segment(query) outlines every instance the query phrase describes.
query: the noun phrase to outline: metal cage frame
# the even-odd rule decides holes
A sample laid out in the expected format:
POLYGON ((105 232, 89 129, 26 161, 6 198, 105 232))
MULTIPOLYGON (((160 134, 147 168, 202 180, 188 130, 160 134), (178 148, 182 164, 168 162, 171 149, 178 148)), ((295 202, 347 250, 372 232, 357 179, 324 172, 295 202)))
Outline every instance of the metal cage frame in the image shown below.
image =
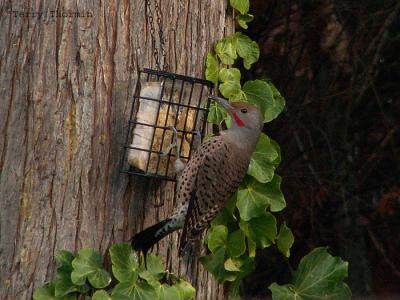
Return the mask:
MULTIPOLYGON (((123 153, 120 164, 120 172, 149 178, 154 178, 171 181, 176 181, 176 176, 169 176, 168 173, 171 157, 177 156, 169 151, 166 155, 168 156, 165 174, 159 174, 160 162, 160 156, 164 152, 154 150, 153 147, 156 134, 156 129, 163 129, 160 150, 162 150, 166 132, 171 127, 166 125, 171 106, 176 106, 177 110, 181 108, 187 108, 184 124, 184 130, 176 130, 184 136, 189 135, 193 136, 199 134, 202 142, 206 129, 208 115, 210 104, 210 98, 208 97, 212 92, 214 85, 211 81, 168 72, 144 68, 143 70, 139 70, 134 92, 129 118, 123 153), (161 95, 159 99, 141 96, 140 93, 142 80, 148 82, 153 78, 157 81, 168 80, 172 81, 172 90, 174 89, 176 81, 180 81, 181 85, 178 102, 172 102, 172 92, 167 100, 163 100, 164 92, 164 84, 161 89, 161 95), (156 101, 160 103, 157 110, 157 115, 155 124, 150 124, 142 123, 137 121, 137 109, 139 99, 151 101, 156 101), (133 135, 133 131, 136 125, 142 125, 154 128, 153 135, 151 139, 150 149, 145 149, 131 146, 130 141, 133 135), (142 151, 149 153, 145 172, 132 166, 127 162, 128 158, 127 153, 130 149, 142 151), (200 111, 204 112, 204 119, 202 122, 200 130, 186 130, 186 126, 189 114, 189 109, 195 110, 194 128, 195 127, 200 111), (167 110, 167 114, 164 126, 157 125, 160 115, 161 104, 168 105, 167 110), (190 96, 188 104, 182 103, 183 88, 185 84, 191 84, 190 96), (192 97, 194 88, 196 84, 201 86, 200 96, 197 104, 192 104, 192 97), (149 166, 152 152, 157 154, 157 164, 155 172, 149 172, 149 166), (205 107, 202 107, 202 96, 205 95, 205 107), (146 79, 141 79, 143 75, 146 79), (204 94, 205 88, 207 94, 204 94)), ((190 140, 189 156, 180 155, 181 159, 189 160, 192 154, 194 138, 190 140)), ((180 151, 182 151, 183 142, 181 142, 180 151)), ((175 128, 177 124, 177 120, 175 118, 175 128)))

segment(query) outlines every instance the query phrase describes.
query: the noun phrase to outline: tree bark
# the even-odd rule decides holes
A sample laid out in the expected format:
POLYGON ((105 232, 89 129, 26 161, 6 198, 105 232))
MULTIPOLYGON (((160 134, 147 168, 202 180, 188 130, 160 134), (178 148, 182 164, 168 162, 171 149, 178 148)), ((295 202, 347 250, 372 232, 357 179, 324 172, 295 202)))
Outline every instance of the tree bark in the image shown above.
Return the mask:
MULTIPOLYGON (((53 278, 55 268, 54 255, 58 249, 78 250, 83 247, 95 247, 105 254, 111 244, 128 240, 133 233, 164 218, 174 209, 174 183, 129 176, 118 171, 137 70, 144 67, 155 67, 151 37, 146 17, 145 0, 87 1, 10 1, 0 7, 0 225, 0 250, 1 278, 0 294, 3 299, 30 299, 33 291, 36 287, 53 278), (61 12, 80 12, 80 16, 63 16, 61 12)), ((166 58, 170 71, 203 78, 205 55, 215 41, 233 30, 232 16, 226 16, 226 0, 174 0, 161 2, 162 25, 166 41, 166 58)), ((196 263, 187 278, 197 289, 197 299, 223 299, 223 289, 196 263)), ((175 272, 182 270, 177 255, 178 234, 174 234, 157 245, 156 252, 162 255, 169 269, 175 272)), ((157 39, 158 28, 155 23, 157 39)))

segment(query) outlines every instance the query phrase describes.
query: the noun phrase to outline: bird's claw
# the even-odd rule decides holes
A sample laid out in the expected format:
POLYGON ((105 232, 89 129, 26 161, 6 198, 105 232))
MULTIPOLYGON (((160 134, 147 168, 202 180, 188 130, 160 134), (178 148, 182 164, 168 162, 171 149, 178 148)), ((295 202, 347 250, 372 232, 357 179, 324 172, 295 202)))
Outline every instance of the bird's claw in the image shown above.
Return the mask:
POLYGON ((160 154, 160 156, 166 156, 174 147, 176 150, 176 159, 174 165, 175 172, 179 175, 183 170, 185 165, 180 158, 180 150, 178 146, 178 134, 177 129, 173 126, 169 126, 168 128, 172 130, 173 130, 173 143, 169 145, 165 151, 160 154))

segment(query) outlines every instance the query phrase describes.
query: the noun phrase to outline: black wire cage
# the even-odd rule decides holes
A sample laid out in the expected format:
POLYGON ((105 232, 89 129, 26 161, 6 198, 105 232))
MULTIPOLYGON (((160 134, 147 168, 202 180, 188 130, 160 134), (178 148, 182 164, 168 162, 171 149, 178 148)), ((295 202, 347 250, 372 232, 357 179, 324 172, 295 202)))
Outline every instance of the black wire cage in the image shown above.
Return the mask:
POLYGON ((205 134, 210 100, 208 96, 212 93, 213 83, 206 80, 150 69, 139 70, 132 104, 121 164, 121 172, 135 175, 174 181, 176 176, 175 163, 178 158, 185 164, 189 159, 193 151, 201 142, 205 134))

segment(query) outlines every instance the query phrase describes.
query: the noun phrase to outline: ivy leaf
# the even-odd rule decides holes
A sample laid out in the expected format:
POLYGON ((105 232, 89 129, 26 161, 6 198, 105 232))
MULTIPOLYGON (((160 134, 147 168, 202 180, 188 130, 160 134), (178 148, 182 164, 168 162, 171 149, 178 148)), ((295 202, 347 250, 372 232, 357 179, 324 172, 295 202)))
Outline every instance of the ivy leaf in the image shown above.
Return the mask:
POLYGON ((271 181, 273 177, 276 166, 275 162, 278 158, 279 154, 279 149, 276 149, 275 144, 272 143, 269 137, 262 133, 258 141, 255 149, 252 155, 247 173, 255 178, 260 182, 265 183, 271 181))
POLYGON ((211 81, 215 84, 219 83, 218 82, 219 70, 219 64, 218 60, 214 54, 208 53, 207 56, 206 61, 206 65, 205 76, 207 80, 211 81))
POLYGON ((208 115, 208 122, 218 125, 219 125, 226 119, 228 115, 225 109, 220 105, 214 101, 212 102, 211 102, 208 115))
POLYGON ((256 180, 246 176, 238 190, 238 199, 236 205, 239 211, 241 219, 248 221, 252 218, 260 216, 264 213, 266 208, 268 205, 268 199, 264 198, 264 193, 265 185, 258 182, 256 180))
POLYGON ((202 264, 206 270, 213 274, 217 281, 221 283, 225 281, 233 281, 237 278, 237 274, 238 273, 226 271, 224 267, 225 257, 225 249, 224 247, 220 247, 215 253, 212 253, 206 256, 203 256, 199 259, 202 264))
POLYGON ((229 289, 228 299, 231 300, 239 300, 243 299, 240 297, 240 289, 241 281, 239 277, 238 279, 231 283, 229 289))
POLYGON ((161 258, 151 253, 148 253, 147 256, 147 270, 154 276, 159 279, 162 278, 165 272, 164 271, 164 266, 162 262, 161 258))
POLYGON ((263 216, 251 219, 249 222, 249 229, 251 238, 256 242, 257 246, 262 249, 271 245, 275 239, 277 234, 277 229, 276 220, 274 216, 270 213, 266 212, 263 216))
POLYGON ((35 290, 33 294, 33 300, 73 300, 77 299, 75 294, 69 294, 65 296, 61 297, 56 297, 55 294, 55 286, 53 282, 50 282, 36 289, 35 290))
POLYGON ((219 72, 219 80, 224 83, 229 81, 236 82, 240 84, 240 80, 241 76, 240 70, 236 68, 222 68, 219 72))
POLYGON ((244 254, 246 249, 245 238, 245 236, 242 230, 238 229, 230 234, 229 235, 227 243, 227 252, 230 257, 238 257, 244 254))
POLYGON ((227 271, 240 272, 240 268, 237 266, 235 262, 232 258, 228 258, 224 263, 224 267, 227 271))
POLYGON ((54 283, 54 295, 57 297, 63 297, 74 292, 78 292, 85 293, 89 290, 89 286, 87 284, 81 285, 75 285, 71 280, 71 272, 73 271, 72 262, 75 256, 70 252, 66 250, 60 250, 55 254, 55 259, 59 265, 57 269, 57 277, 54 283))
POLYGON ((210 228, 207 235, 207 241, 208 247, 212 253, 215 253, 218 249, 222 247, 226 247, 228 234, 228 229, 226 226, 222 225, 218 225, 210 228))
POLYGON ((57 278, 54 282, 54 286, 55 290, 54 294, 55 296, 60 298, 72 293, 77 292, 84 293, 88 292, 90 288, 87 284, 81 285, 76 285, 72 282, 71 277, 71 272, 58 272, 57 278))
POLYGON ((267 103, 273 101, 273 94, 271 89, 267 82, 260 80, 252 80, 245 83, 243 87, 243 91, 245 94, 248 102, 256 105, 261 111, 264 116, 266 115, 267 103))
POLYGON ((226 37, 217 42, 215 46, 215 51, 218 56, 223 64, 229 65, 233 64, 237 57, 236 50, 234 43, 234 41, 232 37, 226 37))
POLYGON ((277 158, 272 162, 275 166, 278 166, 280 164, 281 160, 281 152, 279 144, 277 142, 270 138, 270 142, 273 147, 274 147, 278 154, 277 158))
POLYGON ((235 9, 239 11, 242 15, 247 13, 249 10, 249 5, 250 7, 249 0, 230 0, 230 5, 235 9))
POLYGON ((219 89, 221 93, 224 97, 229 99, 234 98, 235 98, 236 95, 240 94, 241 90, 240 77, 241 77, 240 70, 236 68, 224 68, 220 70, 219 75, 219 80, 223 83, 219 85, 219 89))
POLYGON ((112 300, 152 300, 157 299, 157 294, 155 288, 146 282, 123 282, 118 284, 117 284, 113 290, 111 297, 112 297, 112 300))
POLYGON ((141 269, 139 273, 139 276, 143 279, 144 279, 150 284, 154 287, 159 287, 159 280, 163 278, 165 274, 164 267, 161 258, 151 253, 148 253, 146 257, 146 269, 144 265, 141 265, 141 269))
POLYGON ((108 293, 104 290, 98 290, 93 294, 92 299, 93 300, 112 300, 112 299, 108 293))
MULTIPOLYGON (((224 208, 218 213, 218 214, 211 222, 211 227, 214 227, 218 225, 227 225, 232 223, 235 222, 234 216, 232 214, 228 209, 224 208)), ((236 204, 236 201, 235 202, 236 204)))
POLYGON ((293 244, 294 240, 294 237, 289 227, 287 227, 285 222, 281 225, 279 233, 277 237, 277 245, 282 254, 289 258, 290 255, 290 249, 293 244))
POLYGON ((159 292, 159 297, 156 299, 163 300, 178 300, 183 299, 183 298, 179 290, 176 286, 171 286, 166 284, 162 284, 160 287, 159 292))
POLYGON ((69 251, 65 250, 59 250, 55 255, 55 259, 59 266, 57 270, 63 272, 72 272, 73 269, 72 264, 72 260, 74 259, 74 255, 69 251))
POLYGON ((270 211, 275 212, 277 212, 283 210, 286 206, 286 202, 280 187, 282 179, 279 175, 275 174, 273 178, 270 182, 266 184, 267 186, 264 197, 268 198, 268 200, 270 205, 269 207, 270 211))
POLYGON ((87 277, 89 282, 93 287, 98 288, 103 288, 109 285, 111 281, 111 276, 107 271, 102 268, 102 258, 100 254, 96 250, 89 248, 84 248, 79 251, 77 256, 72 262, 73 270, 71 274, 71 279, 74 284, 79 285, 84 285, 87 277))
POLYGON ((268 101, 266 105, 266 109, 264 114, 265 120, 265 122, 269 122, 276 118, 283 110, 285 106, 285 100, 278 90, 272 83, 273 82, 268 82, 269 85, 272 92, 273 98, 272 96, 272 101, 268 101))
POLYGON ((282 210, 286 205, 283 195, 280 189, 281 178, 277 175, 275 175, 271 182, 264 184, 259 182, 253 178, 246 176, 239 188, 238 193, 238 199, 236 205, 239 210, 240 216, 244 221, 248 221, 252 218, 262 216, 268 206, 270 210, 274 212, 282 210))
POLYGON ((224 266, 224 268, 228 271, 230 271, 239 272, 238 277, 239 278, 243 278, 249 274, 254 270, 254 258, 251 258, 245 255, 240 257, 234 258, 229 258, 225 261, 224 266))
POLYGON ((243 58, 243 62, 244 66, 246 69, 250 69, 252 64, 258 61, 260 53, 260 50, 258 44, 249 37, 239 32, 237 32, 234 36, 234 41, 236 50, 238 55, 243 58))
POLYGON ((249 256, 250 258, 254 258, 256 254, 256 243, 248 236, 246 237, 248 250, 249 252, 249 256))
POLYGON ((295 274, 294 279, 292 284, 280 285, 274 283, 269 286, 274 300, 287 299, 321 299, 344 300, 351 298, 351 292, 349 288, 343 281, 347 276, 348 272, 348 263, 337 257, 333 257, 328 253, 326 248, 321 247, 315 249, 301 259, 298 269, 295 274))
POLYGON ((271 213, 267 212, 261 216, 256 218, 252 218, 251 220, 247 222, 243 220, 240 221, 239 226, 248 237, 256 243, 256 245, 262 249, 266 247, 271 245, 275 239, 277 234, 277 230, 276 219, 271 213))
POLYGON ((252 14, 243 14, 236 16, 236 18, 235 18, 240 27, 242 27, 244 29, 248 29, 248 27, 247 23, 253 21, 254 17, 252 14))
POLYGON ((127 243, 122 243, 120 244, 114 244, 110 249, 110 253, 112 264, 112 271, 116 279, 120 282, 131 282, 136 280, 138 275, 138 270, 139 264, 137 254, 132 250, 131 246, 127 243))
POLYGON ((188 282, 182 279, 180 279, 174 286, 176 287, 181 295, 182 299, 186 300, 188 299, 192 299, 195 295, 196 291, 194 287, 188 282))

